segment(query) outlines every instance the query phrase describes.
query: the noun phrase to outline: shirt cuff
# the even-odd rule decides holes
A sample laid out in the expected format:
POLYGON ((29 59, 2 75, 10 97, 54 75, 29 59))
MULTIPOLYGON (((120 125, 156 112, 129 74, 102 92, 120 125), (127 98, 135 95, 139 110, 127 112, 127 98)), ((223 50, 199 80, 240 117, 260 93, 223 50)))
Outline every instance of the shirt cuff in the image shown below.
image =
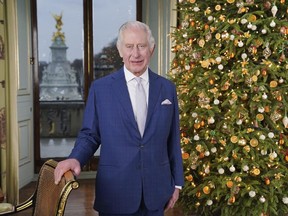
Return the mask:
POLYGON ((181 190, 182 188, 182 186, 179 186, 175 185, 175 189, 176 188, 181 190))

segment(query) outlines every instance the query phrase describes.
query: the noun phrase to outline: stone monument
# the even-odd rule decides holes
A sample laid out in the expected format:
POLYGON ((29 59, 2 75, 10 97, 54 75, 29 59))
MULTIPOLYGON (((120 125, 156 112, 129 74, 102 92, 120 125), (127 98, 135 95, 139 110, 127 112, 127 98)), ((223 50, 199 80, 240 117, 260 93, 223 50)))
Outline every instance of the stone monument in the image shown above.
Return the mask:
POLYGON ((79 91, 79 85, 76 78, 76 71, 72 68, 70 63, 67 59, 67 50, 68 48, 65 43, 65 36, 62 31, 62 14, 60 15, 53 15, 56 21, 56 25, 55 26, 57 31, 53 34, 52 40, 52 44, 50 47, 52 55, 52 61, 43 69, 42 74, 42 79, 40 83, 40 101, 73 100, 82 100, 82 96, 79 91))

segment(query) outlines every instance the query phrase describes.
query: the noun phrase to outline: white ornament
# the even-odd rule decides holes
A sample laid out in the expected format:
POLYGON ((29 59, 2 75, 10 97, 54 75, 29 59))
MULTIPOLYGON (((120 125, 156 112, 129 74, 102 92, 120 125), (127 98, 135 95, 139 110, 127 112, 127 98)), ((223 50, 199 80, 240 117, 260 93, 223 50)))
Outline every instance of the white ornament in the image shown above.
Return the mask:
POLYGON ((230 40, 234 41, 233 40, 235 39, 235 35, 230 35, 230 40))
POLYGON ((199 115, 198 114, 194 112, 193 114, 192 112, 192 117, 195 118, 199 115))
POLYGON ((215 105, 219 105, 220 101, 217 99, 215 99, 214 102, 215 105))
POLYGON ((230 172, 235 172, 236 169, 235 169, 234 165, 233 165, 229 168, 230 172))
POLYGON ((282 200, 284 204, 288 204, 288 197, 283 197, 282 200))
POLYGON ((274 5, 271 10, 273 17, 275 17, 278 10, 278 9, 276 5, 274 5))
POLYGON ((210 206, 213 204, 213 201, 209 199, 209 201, 208 199, 206 203, 209 207, 210 206))
POLYGON ((221 64, 219 64, 218 67, 219 70, 223 70, 224 66, 221 64))
POLYGON ((212 21, 213 20, 213 16, 209 16, 208 19, 208 21, 212 21))
POLYGON ((225 172, 223 168, 219 168, 218 171, 219 174, 224 174, 224 172, 225 172))
POLYGON ((268 94, 264 93, 263 92, 262 99, 267 99, 267 95, 268 94))
POLYGON ((258 110, 258 112, 262 113, 266 110, 262 107, 259 107, 258 110))
POLYGON ((241 41, 238 42, 238 47, 243 47, 244 43, 241 41))
POLYGON ((267 32, 267 30, 266 29, 262 29, 261 33, 264 34, 268 33, 267 32))
POLYGON ((210 154, 210 152, 209 151, 205 151, 204 155, 207 156, 211 155, 210 154))
POLYGON ((194 7, 193 11, 194 9, 194 12, 199 12, 200 10, 200 8, 198 7, 194 7))
POLYGON ((265 135, 262 134, 258 137, 262 140, 265 140, 266 139, 265 135))
POLYGON ((248 22, 247 19, 243 19, 239 22, 241 22, 241 24, 246 24, 248 22))
POLYGON ((285 116, 282 121, 286 129, 287 127, 288 129, 288 117, 286 116, 285 116))
POLYGON ((219 63, 223 60, 222 59, 220 56, 215 59, 217 63, 219 63))
POLYGON ((284 81, 285 80, 281 77, 279 80, 279 82, 281 85, 284 81))
POLYGON ((255 191, 249 191, 249 195, 251 198, 255 197, 256 193, 255 191))
POLYGON ((273 132, 269 132, 268 135, 269 138, 274 138, 274 133, 273 132))
POLYGON ((242 167, 243 171, 247 172, 249 170, 249 166, 247 165, 245 165, 242 167))
POLYGON ((263 197, 265 196, 261 196, 259 199, 260 202, 263 203, 267 200, 263 197))
POLYGON ((190 65, 185 65, 185 69, 188 70, 190 70, 190 65))
POLYGON ((252 25, 251 29, 254 31, 257 30, 257 26, 256 25, 252 25))
POLYGON ((218 148, 215 147, 211 148, 211 152, 214 153, 218 152, 217 151, 217 149, 218 148))
POLYGON ((269 26, 274 28, 276 25, 276 24, 273 19, 270 24, 271 25, 269 26))
POLYGON ((252 29, 252 24, 250 22, 247 26, 248 29, 252 29))
POLYGON ((243 121, 240 119, 236 121, 237 126, 238 125, 242 125, 243 121))
POLYGON ((183 36, 183 38, 187 38, 188 34, 186 33, 184 33, 183 36))
POLYGON ((198 141, 200 139, 199 135, 195 135, 194 138, 194 140, 198 141))
POLYGON ((209 117, 208 120, 208 124, 212 124, 215 123, 215 119, 213 117, 209 117))
POLYGON ((267 150, 263 150, 265 149, 261 150, 261 155, 265 156, 266 154, 267 156, 267 150))
POLYGON ((241 56, 241 57, 244 61, 247 57, 247 54, 246 53, 242 53, 241 56))

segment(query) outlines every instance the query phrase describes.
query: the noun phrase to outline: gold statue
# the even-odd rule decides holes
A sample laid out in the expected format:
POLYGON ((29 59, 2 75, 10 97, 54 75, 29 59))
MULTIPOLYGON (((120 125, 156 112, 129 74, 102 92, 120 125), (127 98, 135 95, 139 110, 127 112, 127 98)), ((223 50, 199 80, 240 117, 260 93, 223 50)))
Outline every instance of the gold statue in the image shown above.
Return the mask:
POLYGON ((56 22, 56 25, 55 26, 57 30, 58 31, 53 33, 52 41, 55 41, 57 37, 60 37, 64 43, 65 39, 65 36, 63 32, 61 32, 63 24, 62 19, 62 12, 60 15, 54 14, 52 14, 56 22))

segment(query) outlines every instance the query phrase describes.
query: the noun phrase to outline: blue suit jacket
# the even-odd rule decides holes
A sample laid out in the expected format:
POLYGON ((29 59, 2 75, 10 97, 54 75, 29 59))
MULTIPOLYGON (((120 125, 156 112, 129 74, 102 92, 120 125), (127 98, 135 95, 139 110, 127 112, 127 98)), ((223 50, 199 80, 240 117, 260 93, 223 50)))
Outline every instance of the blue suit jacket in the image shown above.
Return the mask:
POLYGON ((149 70, 149 95, 148 110, 145 131, 142 139, 135 120, 123 69, 123 68, 118 71, 101 79, 94 81, 90 88, 89 94, 84 115, 83 125, 71 154, 69 158, 76 158, 82 166, 85 165, 101 144, 101 148, 99 164, 96 179, 96 197, 94 207, 97 211, 114 214, 126 214, 135 212, 139 207, 143 193, 143 197, 147 208, 152 210, 162 208, 167 202, 174 191, 176 185, 180 186, 184 184, 182 160, 180 145, 178 105, 175 86, 172 82, 156 74, 149 70), (167 99, 172 103, 170 104, 160 104, 167 99))

